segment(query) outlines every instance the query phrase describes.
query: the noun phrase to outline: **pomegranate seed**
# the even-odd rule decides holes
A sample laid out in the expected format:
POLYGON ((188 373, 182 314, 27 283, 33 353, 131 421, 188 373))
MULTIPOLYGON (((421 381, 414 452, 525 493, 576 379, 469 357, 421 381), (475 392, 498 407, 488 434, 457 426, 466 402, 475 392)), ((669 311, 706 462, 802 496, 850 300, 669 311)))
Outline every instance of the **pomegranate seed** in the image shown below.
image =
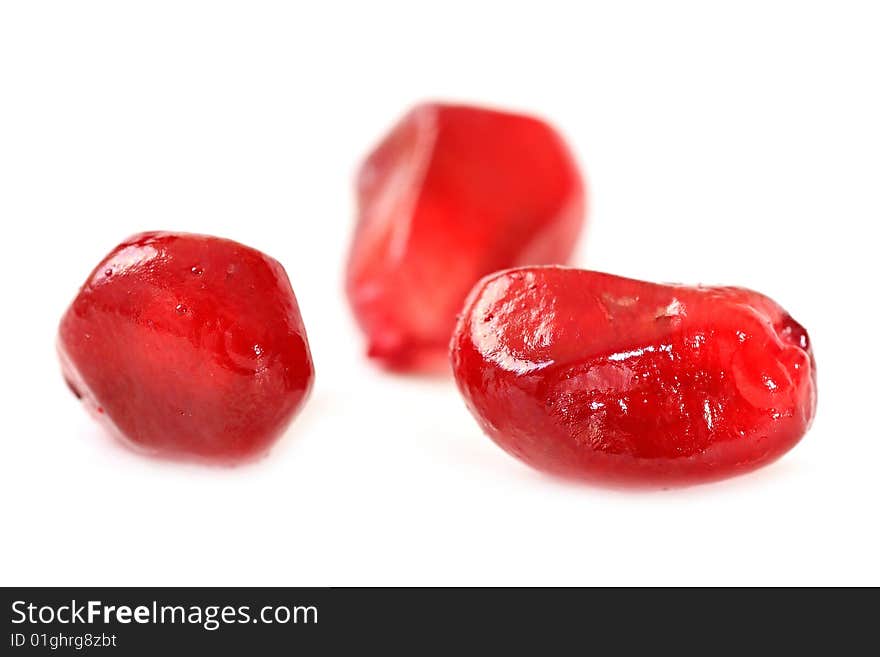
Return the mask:
POLYGON ((208 236, 154 232, 137 235, 117 246, 93 271, 61 321, 58 346, 64 375, 71 390, 113 433, 132 446, 151 453, 230 462, 262 454, 282 432, 305 401, 315 376, 304 326, 287 276, 281 264, 256 250, 228 240, 208 236))
POLYGON ((535 118, 471 107, 425 104, 410 110, 369 156, 359 172, 357 184, 359 215, 347 269, 347 291, 357 319, 368 337, 368 355, 397 370, 429 370, 446 365, 446 355, 456 316, 469 290, 479 278, 496 270, 517 265, 566 263, 584 221, 584 193, 581 177, 563 140, 551 127, 535 118))
POLYGON ((453 337, 451 356, 456 380, 472 413, 489 436, 504 449, 538 469, 566 476, 650 484, 689 484, 745 473, 778 458, 798 442, 810 425, 816 406, 815 364, 806 331, 770 298, 743 288, 658 285, 595 272, 559 267, 537 267, 506 270, 482 279, 471 294, 453 337))

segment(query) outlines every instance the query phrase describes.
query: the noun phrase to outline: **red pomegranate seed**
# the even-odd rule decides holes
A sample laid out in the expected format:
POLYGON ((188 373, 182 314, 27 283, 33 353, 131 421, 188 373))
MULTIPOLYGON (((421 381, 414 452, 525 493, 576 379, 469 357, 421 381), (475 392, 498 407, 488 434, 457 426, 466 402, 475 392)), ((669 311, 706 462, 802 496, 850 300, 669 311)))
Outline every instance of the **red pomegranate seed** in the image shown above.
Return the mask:
POLYGON ((696 483, 739 474, 772 462, 794 446, 808 429, 816 408, 815 365, 806 331, 770 298, 743 288, 660 285, 593 272, 560 267, 534 267, 499 272, 482 279, 471 294, 453 337, 451 355, 456 380, 469 408, 489 436, 504 449, 538 469, 567 476, 655 485, 696 483))
POLYGON ((357 182, 359 214, 347 270, 347 291, 357 319, 369 339, 368 354, 391 368, 401 370, 435 369, 446 364, 446 355, 456 316, 467 294, 479 278, 498 269, 521 265, 566 263, 584 220, 584 192, 580 175, 563 140, 550 126, 534 118, 470 107, 428 104, 415 107, 397 124, 362 165, 357 182))
POLYGON ((154 232, 137 235, 117 246, 93 271, 61 321, 58 346, 64 375, 71 389, 113 433, 132 446, 156 454, 231 462, 261 454, 280 435, 307 398, 315 374, 304 327, 287 275, 279 263, 256 250, 228 240, 208 236, 154 232))

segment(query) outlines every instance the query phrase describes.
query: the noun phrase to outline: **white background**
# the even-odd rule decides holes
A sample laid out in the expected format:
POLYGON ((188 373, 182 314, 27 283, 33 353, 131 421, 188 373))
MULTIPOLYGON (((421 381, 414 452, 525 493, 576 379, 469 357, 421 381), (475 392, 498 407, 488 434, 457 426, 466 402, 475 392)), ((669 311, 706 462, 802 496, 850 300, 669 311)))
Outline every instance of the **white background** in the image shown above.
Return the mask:
POLYGON ((877 509, 880 473, 877 334, 880 29, 876 4, 791 2, 425 3, 157 2, 4 2, 0 7, 0 221, 2 225, 2 456, 0 460, 0 580, 4 584, 182 585, 545 584, 880 584, 877 509), (353 218, 351 179, 361 157, 410 104, 426 98, 462 100, 533 112, 549 118, 568 136, 589 178, 593 213, 576 261, 584 266, 652 280, 746 285, 770 294, 808 328, 815 344, 820 388, 818 417, 804 441, 778 463, 749 476, 709 486, 651 493, 615 491, 549 479, 509 457, 482 435, 450 382, 387 375, 367 362, 340 286, 353 218), (110 442, 70 395, 60 378, 54 350, 57 322, 92 266, 125 236, 148 228, 205 232, 235 239, 266 251, 285 264, 301 304, 316 363, 316 388, 304 411, 267 459, 231 470, 148 460, 110 442))

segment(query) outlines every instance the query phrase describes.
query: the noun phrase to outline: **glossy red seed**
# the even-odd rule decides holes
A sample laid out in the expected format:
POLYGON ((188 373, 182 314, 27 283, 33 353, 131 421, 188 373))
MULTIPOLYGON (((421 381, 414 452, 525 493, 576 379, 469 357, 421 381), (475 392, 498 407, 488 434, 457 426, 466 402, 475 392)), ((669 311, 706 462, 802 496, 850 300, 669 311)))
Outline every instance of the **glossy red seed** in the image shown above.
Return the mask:
POLYGON ((453 339, 451 353, 456 380, 469 408, 489 436, 505 450, 541 470, 574 477, 655 485, 695 483, 739 474, 771 462, 793 447, 807 430, 814 415, 816 400, 815 365, 806 331, 770 298, 743 288, 659 285, 588 271, 560 267, 519 268, 490 275, 478 283, 467 302, 453 339))
POLYGON ((254 249, 228 240, 200 235, 152 232, 137 235, 117 246, 93 271, 61 321, 58 346, 65 378, 72 390, 114 434, 140 450, 163 455, 232 462, 262 454, 282 432, 305 401, 312 384, 314 372, 307 339, 294 294, 282 265, 254 249))
POLYGON ((448 345, 457 313, 470 289, 479 278, 498 269, 527 264, 566 263, 584 221, 584 192, 580 175, 563 140, 549 125, 530 117, 470 107, 428 104, 412 109, 368 157, 360 171, 357 182, 359 214, 347 270, 347 292, 355 314, 368 339, 368 354, 397 370, 433 369, 446 366, 448 345))

